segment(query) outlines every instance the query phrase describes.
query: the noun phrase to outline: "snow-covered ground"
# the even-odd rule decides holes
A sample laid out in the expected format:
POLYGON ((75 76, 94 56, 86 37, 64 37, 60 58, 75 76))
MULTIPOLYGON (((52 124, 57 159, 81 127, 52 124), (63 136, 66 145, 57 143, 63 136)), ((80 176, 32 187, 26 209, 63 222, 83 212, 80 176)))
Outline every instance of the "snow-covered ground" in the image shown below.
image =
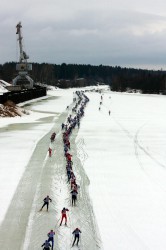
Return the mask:
MULTIPOLYGON (((85 92, 90 99, 85 111, 85 115, 81 121, 80 129, 76 138, 77 154, 90 181, 89 190, 95 216, 101 237, 103 248, 105 250, 164 250, 166 247, 166 201, 165 197, 166 189, 166 155, 165 151, 166 143, 166 122, 165 118, 166 112, 165 108, 166 104, 166 96, 119 93, 114 93, 107 91, 103 91, 103 102, 99 111, 99 104, 101 100, 101 94, 94 92, 85 92), (111 115, 107 112, 111 109, 111 115)), ((0 193, 1 197, 0 216, 2 222, 21 178, 24 172, 32 154, 41 137, 48 133, 62 112, 72 103, 73 93, 74 90, 71 89, 67 90, 57 90, 49 92, 50 98, 27 104, 24 108, 32 110, 28 116, 13 118, 2 118, 0 121, 0 142, 1 150, 0 157, 1 161, 0 170, 0 193)), ((26 234, 29 237, 33 223, 39 222, 28 222, 28 228, 26 234)), ((24 249, 30 249, 25 247, 29 244, 28 241, 24 245, 24 249)), ((57 240, 60 241, 62 235, 60 234, 57 240)), ((59 249, 64 249, 59 242, 59 249)), ((86 240, 83 236, 81 240, 86 240)), ((31 214, 30 218, 34 218, 31 214)))
POLYGON ((84 148, 88 156, 85 162, 84 167, 90 180, 90 194, 93 201, 93 205, 105 250, 113 249, 117 250, 140 249, 138 250, 149 249, 157 249, 164 250, 166 247, 166 239, 165 235, 166 229, 166 201, 165 197, 166 189, 166 119, 166 96, 114 93, 105 93, 103 97, 103 103, 101 107, 101 111, 98 110, 100 99, 100 94, 93 93, 87 95, 91 100, 80 128, 79 137, 84 138, 85 146, 84 148), (110 108, 111 116, 107 115, 110 108))
MULTIPOLYGON (((73 94, 73 90, 66 91, 58 90, 51 93, 51 98, 40 98, 36 101, 26 102, 27 107, 31 109, 30 114, 22 117, 18 117, 10 118, 9 117, 0 119, 0 158, 1 162, 0 169, 0 196, 4 198, 2 198, 2 203, 0 207, 0 221, 2 221, 18 184, 29 160, 40 138, 44 136, 51 129, 53 125, 53 121, 57 119, 63 110, 65 110, 67 105, 68 105, 72 102, 73 94), (48 122, 42 119, 50 117, 48 122), (54 97, 57 99, 52 99, 52 96, 54 97), (39 112, 35 112, 36 108, 39 112), (33 102, 35 104, 33 107, 33 102)), ((48 95, 50 94, 48 90, 48 95)))
POLYGON ((7 92, 9 91, 6 89, 6 87, 12 85, 3 80, 0 80, 0 95, 7 92))

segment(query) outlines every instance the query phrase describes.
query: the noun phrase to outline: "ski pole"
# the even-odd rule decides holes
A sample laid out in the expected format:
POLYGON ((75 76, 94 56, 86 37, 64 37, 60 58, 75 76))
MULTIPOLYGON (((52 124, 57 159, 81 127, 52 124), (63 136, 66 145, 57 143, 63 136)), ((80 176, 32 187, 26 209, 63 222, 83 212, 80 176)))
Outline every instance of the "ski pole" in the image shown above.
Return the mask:
POLYGON ((71 245, 72 248, 73 246, 74 240, 74 236, 73 234, 71 245), (73 242, 73 243, 72 244, 72 242, 73 242))
POLYGON ((57 225, 60 220, 60 218, 59 218, 56 223, 55 225, 55 229, 57 225))

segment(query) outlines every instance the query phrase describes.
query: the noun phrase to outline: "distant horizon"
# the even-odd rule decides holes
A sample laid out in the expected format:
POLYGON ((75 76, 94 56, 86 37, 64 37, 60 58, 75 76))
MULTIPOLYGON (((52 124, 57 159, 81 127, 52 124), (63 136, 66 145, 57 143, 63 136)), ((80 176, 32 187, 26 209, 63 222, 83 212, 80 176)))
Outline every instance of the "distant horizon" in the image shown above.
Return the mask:
MULTIPOLYGON (((96 66, 100 66, 102 65, 104 67, 117 67, 131 69, 141 70, 154 71, 164 71, 162 72, 166 71, 166 69, 162 68, 162 65, 161 67, 157 67, 156 65, 155 69, 153 66, 153 68, 149 66, 145 65, 143 66, 145 67, 141 66, 133 66, 125 65, 127 66, 121 65, 115 65, 101 64, 103 63, 99 64, 82 63, 80 63, 72 62, 74 63, 68 62, 69 63, 65 62, 60 63, 46 62, 40 62, 30 61, 26 63, 43 64, 47 64, 60 65, 64 64, 69 65, 85 65, 96 66)), ((17 61, 7 61, 3 63, 0 63, 2 66, 7 63, 20 63, 17 61)))
POLYGON ((166 34, 165 30, 166 24, 166 2, 163 0, 154 1, 146 0, 134 1, 128 0, 124 1, 120 0, 107 0, 75 1, 59 0, 40 1, 36 0, 34 1, 16 0, 13 2, 7 0, 1 4, 0 14, 1 18, 0 27, 0 35, 1 39, 0 50, 1 55, 0 62, 19 61, 19 49, 18 36, 16 28, 17 24, 21 21, 21 34, 23 46, 23 50, 29 56, 31 61, 43 62, 54 64, 70 63, 74 64, 109 65, 138 69, 155 70, 166 70, 166 34))

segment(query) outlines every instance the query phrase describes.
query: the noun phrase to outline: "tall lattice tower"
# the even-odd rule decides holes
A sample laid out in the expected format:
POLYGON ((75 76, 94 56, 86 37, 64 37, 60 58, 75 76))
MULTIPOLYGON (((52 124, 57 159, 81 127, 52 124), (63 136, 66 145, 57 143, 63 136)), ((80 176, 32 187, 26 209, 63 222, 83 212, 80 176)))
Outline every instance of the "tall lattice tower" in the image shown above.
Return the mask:
POLYGON ((27 72, 32 70, 32 64, 27 62, 27 59, 29 59, 29 57, 23 49, 23 37, 21 33, 22 26, 20 21, 16 26, 16 33, 18 36, 19 50, 20 54, 19 59, 19 63, 16 64, 16 70, 18 71, 18 75, 12 81, 14 86, 18 85, 22 87, 20 88, 33 88, 34 81, 33 80, 28 74, 29 73, 27 72))

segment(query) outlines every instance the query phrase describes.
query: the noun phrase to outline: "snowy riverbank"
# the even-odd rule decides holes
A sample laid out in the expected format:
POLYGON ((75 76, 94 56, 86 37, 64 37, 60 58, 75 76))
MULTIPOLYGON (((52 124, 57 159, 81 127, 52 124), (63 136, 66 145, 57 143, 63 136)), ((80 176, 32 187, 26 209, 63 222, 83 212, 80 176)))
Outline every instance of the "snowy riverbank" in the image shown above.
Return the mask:
MULTIPOLYGON (((99 104, 101 100, 101 94, 94 92, 85 94, 91 99, 85 111, 85 116, 81 122, 80 129, 73 139, 75 144, 74 152, 77 152, 77 162, 82 164, 84 173, 89 183, 89 191, 94 213, 100 233, 104 250, 148 250, 164 250, 166 246, 165 232, 166 230, 166 221, 165 217, 166 205, 165 196, 166 186, 165 182, 166 176, 166 158, 165 151, 166 143, 165 132, 166 134, 165 110, 166 100, 165 96, 118 93, 112 93, 104 90, 103 101, 99 112, 99 104), (111 115, 109 116, 108 110, 111 110, 111 115)), ((20 180, 24 173, 27 165, 40 139, 44 137, 52 128, 56 121, 66 109, 66 106, 71 104, 74 90, 71 89, 67 90, 61 90, 51 91, 49 98, 42 101, 26 104, 25 108, 31 111, 30 116, 11 118, 2 118, 0 122, 0 133, 1 138, 0 143, 1 148, 0 187, 0 191, 2 202, 0 209, 1 223, 2 223, 17 188, 20 180)), ((33 186, 37 188, 37 194, 32 202, 32 213, 28 223, 27 238, 31 233, 31 225, 34 211, 38 208, 40 199, 47 192, 47 188, 38 186, 33 186)), ((59 211, 63 205, 63 202, 50 210, 50 215, 52 219, 52 223, 50 226, 50 221, 45 222, 47 227, 54 226, 59 217, 59 211)), ((71 238, 71 228, 67 233, 67 239, 63 238, 65 232, 65 228, 57 238, 59 244, 58 249, 62 249, 64 246, 61 241, 62 239, 70 244, 71 238)), ((47 142, 49 146, 49 137, 46 137, 42 146, 45 153, 42 157, 47 158, 47 142)), ((54 180, 50 193, 53 195, 58 178, 54 180)), ((40 228, 40 242, 44 236, 43 228, 40 228)), ((54 197, 60 196, 59 192, 63 192, 57 189, 54 197)), ((47 215, 43 215, 41 226, 42 227, 47 215)), ((23 242, 24 250, 28 246, 29 242, 23 242)), ((66 196, 66 205, 69 205, 69 196, 66 196)), ((45 168, 45 175, 50 174, 47 168, 45 168)), ((41 215, 37 214, 38 219, 41 219, 41 215)), ((52 167, 50 172, 55 174, 52 167)), ((31 243, 38 244, 38 240, 31 243)), ((67 187, 63 187, 66 193, 67 187)))

